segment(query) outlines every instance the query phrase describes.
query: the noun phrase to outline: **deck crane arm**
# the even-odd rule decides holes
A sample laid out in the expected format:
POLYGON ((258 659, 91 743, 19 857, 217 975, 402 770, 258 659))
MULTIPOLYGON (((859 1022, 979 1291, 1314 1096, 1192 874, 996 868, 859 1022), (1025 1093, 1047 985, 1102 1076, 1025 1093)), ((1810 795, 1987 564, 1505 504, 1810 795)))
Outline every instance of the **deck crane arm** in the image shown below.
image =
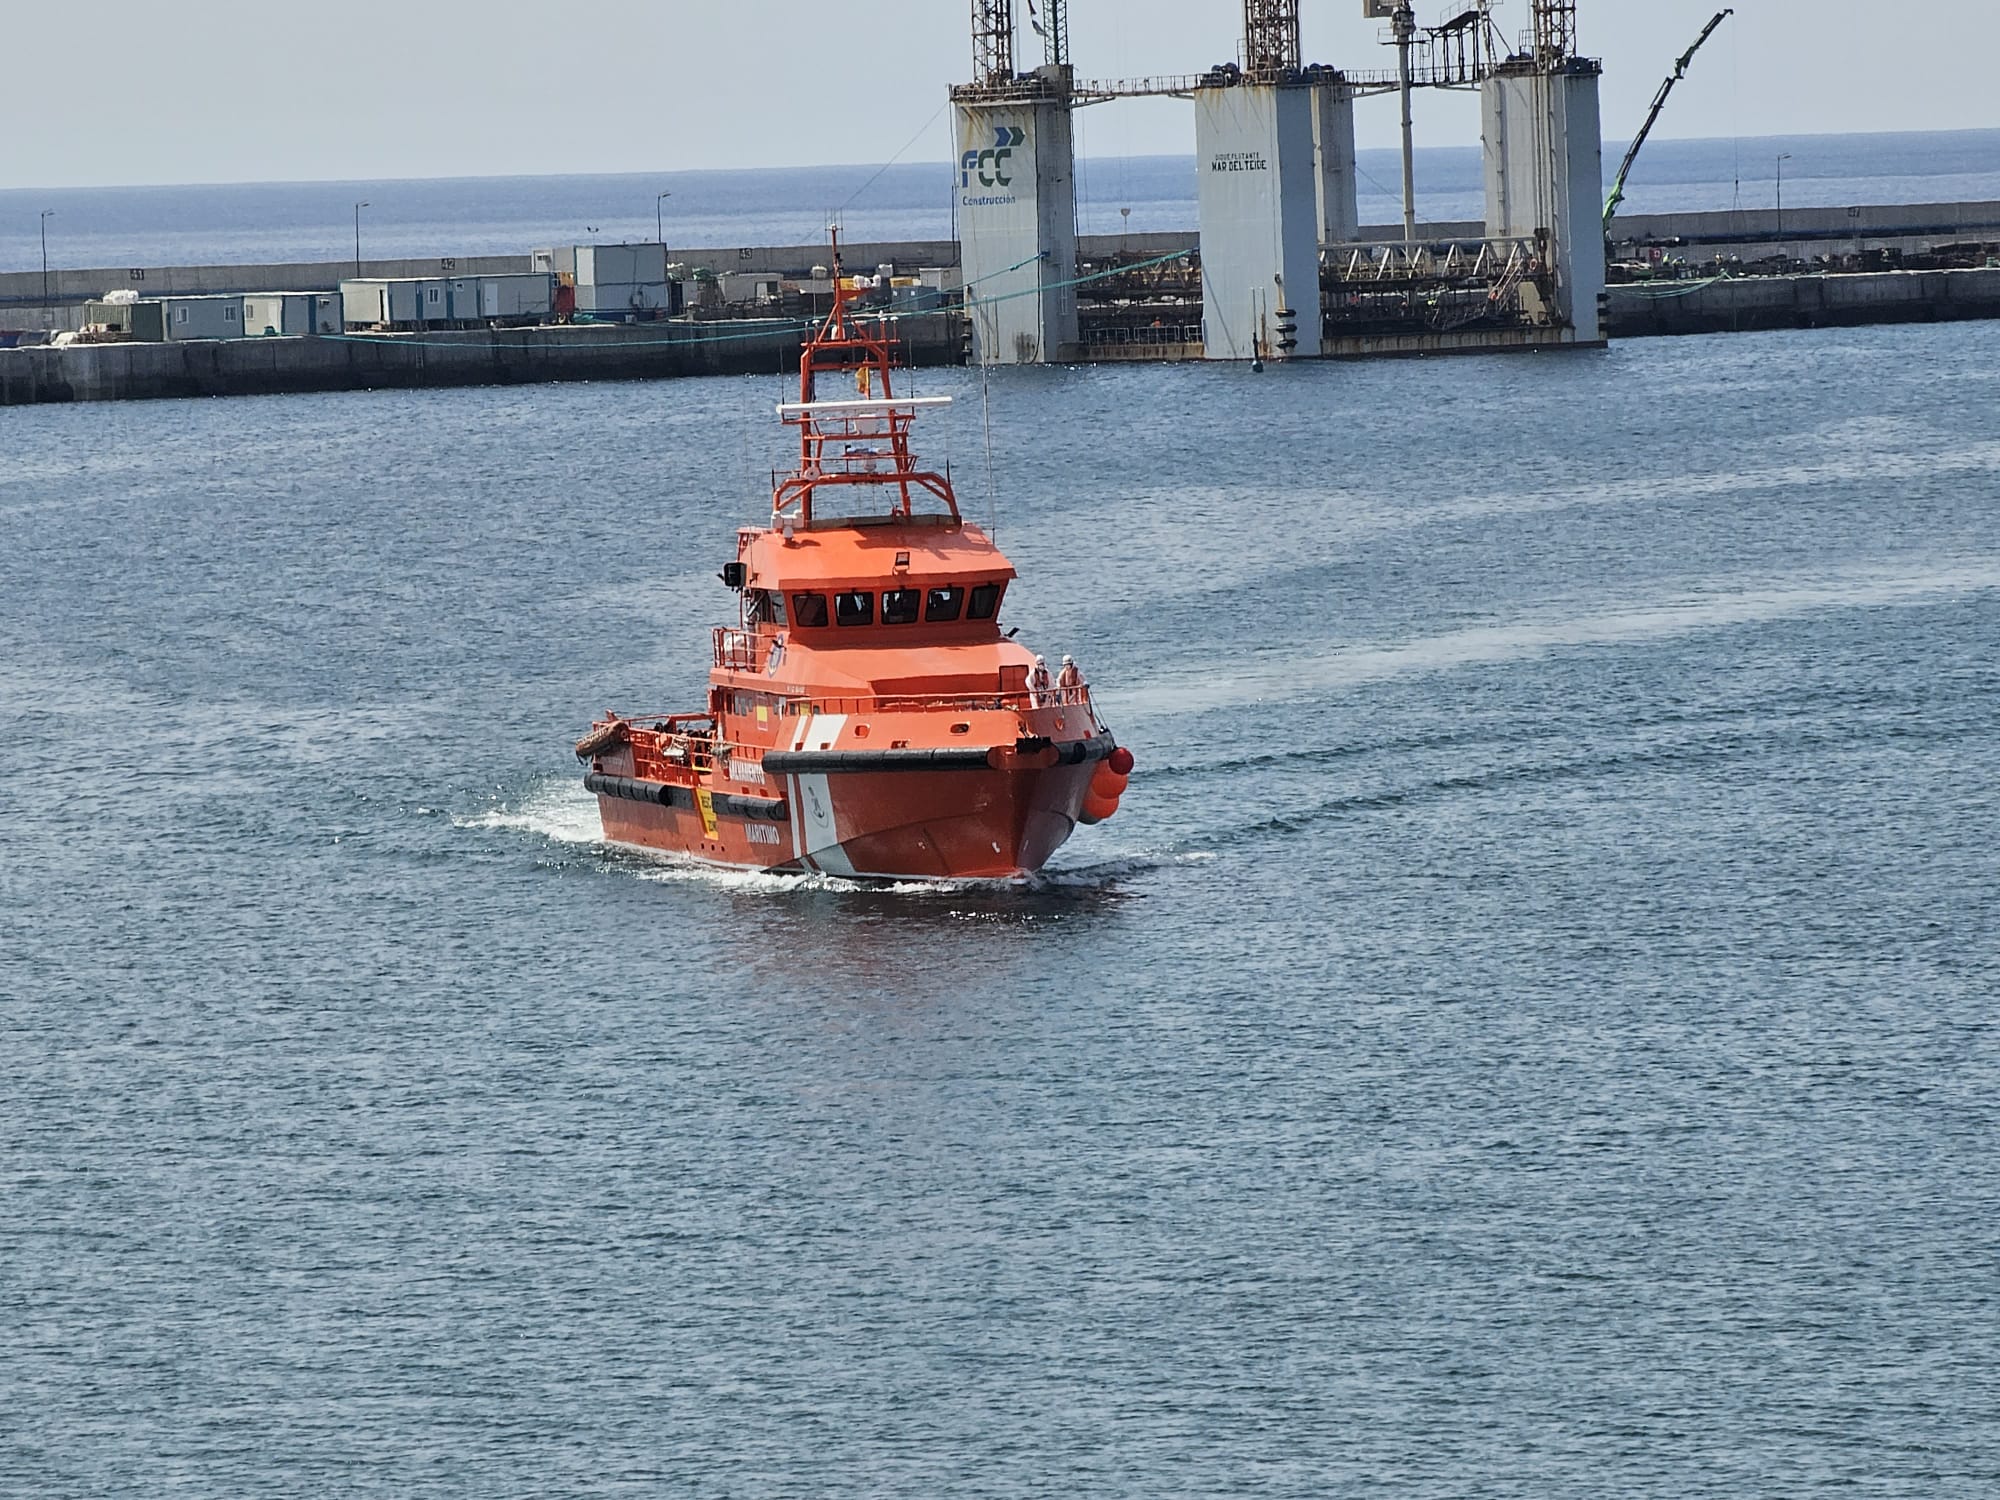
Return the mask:
POLYGON ((1633 165, 1675 86, 1683 79, 1696 54, 1727 17, 1734 14, 1733 9, 1726 9, 1719 12, 1711 19, 1690 48, 1678 59, 1674 72, 1662 84, 1653 101, 1645 122, 1625 155, 1613 184, 1604 212, 1604 228, 1607 234, 1618 207, 1624 199, 1624 189, 1633 165))

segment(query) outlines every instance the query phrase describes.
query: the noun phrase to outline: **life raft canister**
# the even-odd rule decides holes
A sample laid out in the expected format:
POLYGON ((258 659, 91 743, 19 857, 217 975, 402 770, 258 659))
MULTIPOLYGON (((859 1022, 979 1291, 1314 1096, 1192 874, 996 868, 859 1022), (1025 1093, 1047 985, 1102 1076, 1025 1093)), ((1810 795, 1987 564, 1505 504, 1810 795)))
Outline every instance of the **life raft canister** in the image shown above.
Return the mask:
POLYGON ((574 752, 579 761, 591 759, 611 748, 624 743, 629 739, 630 727, 626 721, 613 716, 610 722, 592 732, 575 743, 574 752))

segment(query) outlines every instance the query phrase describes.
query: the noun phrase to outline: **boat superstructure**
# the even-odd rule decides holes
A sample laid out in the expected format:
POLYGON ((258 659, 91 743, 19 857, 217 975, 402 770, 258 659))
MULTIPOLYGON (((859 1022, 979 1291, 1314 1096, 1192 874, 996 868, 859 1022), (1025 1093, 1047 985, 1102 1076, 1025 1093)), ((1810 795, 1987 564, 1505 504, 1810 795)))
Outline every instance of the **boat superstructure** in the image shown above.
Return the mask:
POLYGON ((833 309, 801 353, 799 397, 777 411, 800 434, 798 466, 775 481, 769 525, 740 529, 722 580, 739 594, 738 622, 714 629, 708 706, 701 713, 603 716, 578 745, 608 838, 734 866, 868 878, 1006 878, 1037 870, 1076 828, 1115 813, 1133 762, 1098 718, 1088 687, 1067 670, 1058 681, 1031 651, 1003 635, 998 617, 1016 570, 986 533, 962 517, 948 474, 920 467, 910 443, 917 415, 950 399, 897 396, 892 389, 894 344, 885 321, 858 313, 837 265, 833 309), (855 394, 822 399, 820 381, 836 374, 852 378, 855 394))

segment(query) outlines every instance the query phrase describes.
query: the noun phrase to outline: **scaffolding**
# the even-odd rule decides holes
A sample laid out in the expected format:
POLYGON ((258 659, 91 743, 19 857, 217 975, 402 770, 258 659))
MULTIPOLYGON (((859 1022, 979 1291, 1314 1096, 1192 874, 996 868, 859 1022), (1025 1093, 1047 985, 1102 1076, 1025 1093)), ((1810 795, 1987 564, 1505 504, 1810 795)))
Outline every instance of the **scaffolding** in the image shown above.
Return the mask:
POLYGON ((1012 83, 1015 73, 1015 45, 1016 31, 1011 0, 971 0, 975 86, 993 87, 1012 83))
POLYGON ((1536 62, 1544 66, 1556 65, 1575 55, 1577 44, 1577 0, 1535 0, 1532 40, 1532 54, 1536 62))
POLYGON ((1395 245, 1376 242, 1322 247, 1323 333, 1328 342, 1346 338, 1458 333, 1477 325, 1498 329, 1547 328, 1554 289, 1546 245, 1532 236, 1437 244, 1395 245))
POLYGON ((1245 0, 1245 40, 1244 71, 1253 78, 1262 80, 1298 70, 1302 60, 1299 0, 1245 0))
POLYGON ((1042 39, 1045 63, 1052 68, 1065 68, 1070 62, 1067 0, 1043 0, 1038 11, 1036 0, 1028 0, 1030 25, 1042 39))

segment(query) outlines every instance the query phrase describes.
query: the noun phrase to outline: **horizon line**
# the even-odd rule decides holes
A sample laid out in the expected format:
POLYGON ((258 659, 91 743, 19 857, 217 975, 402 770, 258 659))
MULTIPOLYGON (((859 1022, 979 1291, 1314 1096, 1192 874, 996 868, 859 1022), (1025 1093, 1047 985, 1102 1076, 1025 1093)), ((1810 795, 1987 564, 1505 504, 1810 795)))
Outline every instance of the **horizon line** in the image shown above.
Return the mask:
MULTIPOLYGON (((740 176, 754 174, 824 171, 884 172, 895 167, 935 167, 949 172, 952 162, 942 158, 935 162, 831 162, 722 167, 639 169, 611 172, 483 172, 422 176, 347 176, 288 178, 203 179, 168 182, 94 182, 0 187, 0 194, 168 190, 198 188, 328 187, 384 184, 612 179, 647 177, 655 179, 740 176)), ((1704 144, 1856 139, 1876 137, 2000 135, 2000 127, 1968 127, 1948 130, 1892 130, 1739 136, 1723 135, 1657 137, 1653 144, 1704 144)), ((1186 160, 1193 156, 1191 151, 1078 156, 1080 162, 1186 160)), ((1482 149, 1476 143, 1418 146, 1418 154, 1482 149)), ((1373 152, 1399 154, 1397 145, 1357 147, 1357 154, 1373 152)))

